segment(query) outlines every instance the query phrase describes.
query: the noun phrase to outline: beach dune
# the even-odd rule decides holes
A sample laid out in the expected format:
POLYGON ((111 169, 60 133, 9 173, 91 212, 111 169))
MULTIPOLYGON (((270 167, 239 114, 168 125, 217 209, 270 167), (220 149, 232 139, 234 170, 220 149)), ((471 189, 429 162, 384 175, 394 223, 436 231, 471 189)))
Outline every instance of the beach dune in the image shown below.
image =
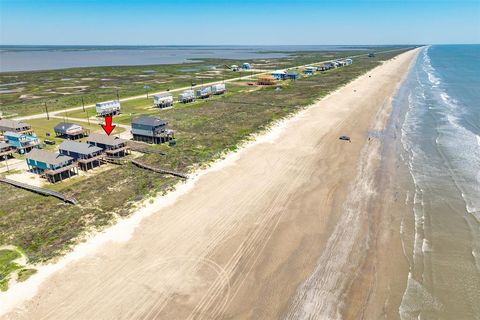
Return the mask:
POLYGON ((401 294, 387 293, 384 288, 395 286, 388 281, 406 282, 407 273, 400 269, 397 279, 389 280, 382 271, 390 268, 388 255, 401 256, 401 252, 385 252, 368 266, 364 260, 371 255, 371 241, 388 242, 388 237, 370 227, 378 188, 374 175, 379 162, 380 139, 369 139, 368 131, 381 131, 389 116, 391 98, 418 53, 417 49, 402 54, 374 69, 279 125, 263 137, 218 164, 218 170, 210 170, 197 179, 190 190, 180 195, 173 204, 160 208, 142 220, 127 241, 105 243, 88 255, 67 265, 43 281, 34 297, 20 304, 4 315, 5 319, 290 319, 357 318, 362 311, 378 317, 387 299, 392 311, 400 302, 401 294), (350 135, 352 142, 338 140, 339 135, 350 135))

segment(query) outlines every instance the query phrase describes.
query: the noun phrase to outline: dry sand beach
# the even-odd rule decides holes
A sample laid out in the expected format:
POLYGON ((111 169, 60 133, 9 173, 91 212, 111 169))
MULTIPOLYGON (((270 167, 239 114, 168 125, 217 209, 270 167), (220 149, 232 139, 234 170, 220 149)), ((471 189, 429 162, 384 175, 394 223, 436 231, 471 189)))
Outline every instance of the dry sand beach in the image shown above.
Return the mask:
POLYGON ((13 288, 1 296, 0 311, 4 313, 2 319, 322 319, 396 318, 408 274, 398 238, 398 221, 391 215, 396 205, 388 191, 389 183, 379 173, 381 142, 376 138, 369 139, 368 131, 382 131, 391 111, 390 100, 418 53, 417 49, 402 54, 380 66, 279 125, 260 139, 214 165, 194 181, 189 188, 175 192, 175 200, 156 208, 161 199, 142 211, 142 219, 132 217, 131 224, 136 226, 130 238, 88 246, 88 254, 59 268, 40 283, 41 271, 24 284, 22 288, 36 293, 29 299, 21 302, 22 290, 13 288), (337 140, 343 133, 352 136, 352 143, 337 140), (36 292, 32 287, 38 283, 36 292))

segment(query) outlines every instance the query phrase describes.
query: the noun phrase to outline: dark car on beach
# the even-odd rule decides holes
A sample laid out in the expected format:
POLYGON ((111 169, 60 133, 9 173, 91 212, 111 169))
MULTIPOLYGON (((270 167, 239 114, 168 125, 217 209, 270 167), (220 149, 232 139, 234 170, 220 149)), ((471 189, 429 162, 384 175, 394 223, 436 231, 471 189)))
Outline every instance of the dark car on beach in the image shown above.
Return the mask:
POLYGON ((348 136, 343 135, 339 137, 340 140, 349 141, 351 141, 351 138, 348 136))

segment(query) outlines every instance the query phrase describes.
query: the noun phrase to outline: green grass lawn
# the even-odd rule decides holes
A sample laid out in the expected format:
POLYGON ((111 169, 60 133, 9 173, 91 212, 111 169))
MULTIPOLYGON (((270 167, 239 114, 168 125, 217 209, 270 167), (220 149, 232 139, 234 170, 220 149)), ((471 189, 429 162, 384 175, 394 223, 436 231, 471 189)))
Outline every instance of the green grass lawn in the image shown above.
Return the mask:
MULTIPOLYGON (((51 145, 45 144, 45 148, 48 150, 54 150, 58 149, 58 145, 66 139, 60 137, 56 137, 54 132, 54 128, 59 122, 66 121, 72 123, 78 124, 85 128, 90 130, 90 132, 103 132, 103 130, 98 123, 101 120, 92 120, 90 124, 78 121, 73 120, 70 118, 66 119, 50 118, 49 120, 45 119, 34 119, 28 120, 28 123, 32 125, 33 130, 42 141, 46 139, 53 141, 57 144, 51 145)), ((120 127, 116 127, 114 133, 117 134, 122 132, 126 130, 120 127)), ((81 139, 77 141, 82 141, 85 139, 81 139)))
MULTIPOLYGON (((285 81, 278 84, 283 89, 278 91, 272 86, 260 88, 236 84, 227 84, 228 94, 185 105, 176 104, 174 108, 161 110, 151 108, 151 100, 143 99, 126 102, 124 106, 124 114, 115 118, 116 122, 129 124, 131 118, 140 114, 156 114, 168 122, 170 127, 176 131, 177 146, 170 147, 166 144, 149 147, 166 152, 166 156, 154 153, 143 155, 141 161, 163 168, 184 172, 188 172, 199 166, 205 165, 218 158, 226 151, 235 150, 240 143, 259 131, 266 128, 273 122, 294 113, 378 65, 382 61, 393 57, 401 52, 377 54, 375 58, 366 57, 355 59, 353 65, 302 78, 296 81, 285 81)), ((101 229, 115 221, 116 216, 128 216, 135 203, 150 196, 169 191, 180 179, 140 169, 132 164, 112 167, 108 175, 91 176, 51 187, 75 197, 79 201, 76 206, 62 204, 57 199, 41 196, 0 183, 0 194, 7 195, 0 203, 0 245, 11 244, 23 249, 32 263, 48 260, 66 251, 82 233, 92 229, 101 229)), ((37 127, 45 127, 51 124, 41 120, 37 127)))

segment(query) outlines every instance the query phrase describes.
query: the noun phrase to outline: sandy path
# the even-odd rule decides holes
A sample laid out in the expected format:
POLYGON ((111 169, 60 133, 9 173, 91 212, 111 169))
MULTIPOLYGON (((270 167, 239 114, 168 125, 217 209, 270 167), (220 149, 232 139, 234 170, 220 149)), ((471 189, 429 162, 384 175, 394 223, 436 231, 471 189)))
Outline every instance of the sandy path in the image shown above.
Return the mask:
POLYGON ((356 216, 350 208, 367 211, 365 200, 373 193, 369 188, 370 177, 366 176, 376 157, 376 146, 367 142, 367 130, 372 127, 416 54, 416 50, 405 53, 377 68, 349 84, 287 122, 275 137, 242 150, 239 158, 231 165, 202 176, 191 191, 179 197, 175 203, 144 219, 127 242, 109 242, 89 256, 71 264, 54 274, 41 285, 36 296, 6 315, 6 319, 192 319, 249 318, 266 319, 328 315, 338 315, 346 301, 342 301, 342 293, 348 284, 344 281, 356 273, 349 262, 356 262, 349 253, 355 253, 355 237, 349 236, 348 227, 355 235, 360 233, 365 215, 356 216), (367 198, 348 196, 348 191, 357 187, 362 187, 367 198), (349 134, 353 139, 352 143, 338 141, 339 134, 349 134))

